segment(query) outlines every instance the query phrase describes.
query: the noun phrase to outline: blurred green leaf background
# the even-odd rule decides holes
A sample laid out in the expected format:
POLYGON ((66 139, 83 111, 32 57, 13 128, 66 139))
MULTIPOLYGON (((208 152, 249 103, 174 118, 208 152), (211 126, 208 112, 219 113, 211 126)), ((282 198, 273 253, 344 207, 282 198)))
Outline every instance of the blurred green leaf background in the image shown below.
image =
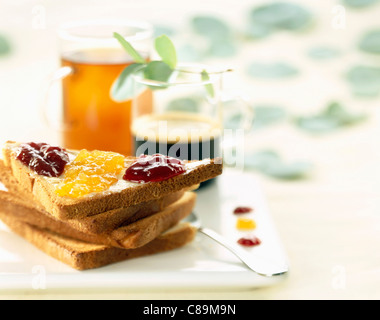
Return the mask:
MULTIPOLYGON (((255 52, 255 46, 264 47, 278 41, 278 50, 287 51, 292 44, 290 40, 282 41, 281 37, 286 33, 287 39, 293 38, 295 42, 305 41, 310 44, 304 52, 297 52, 308 64, 322 70, 330 67, 329 63, 335 62, 340 63, 345 56, 365 54, 354 61, 348 61, 341 70, 333 75, 345 91, 343 96, 337 88, 336 96, 326 97, 327 102, 317 104, 311 112, 308 105, 297 114, 286 100, 279 103, 276 99, 276 89, 282 85, 291 86, 292 82, 310 72, 295 59, 286 59, 286 54, 281 60, 264 57, 258 58, 255 54, 245 59, 246 63, 241 72, 246 82, 252 81, 251 87, 254 92, 263 83, 273 87, 273 93, 263 101, 252 101, 252 107, 255 111, 255 121, 252 131, 252 141, 259 139, 258 131, 266 130, 266 136, 277 126, 285 125, 294 127, 295 134, 304 135, 327 139, 337 133, 360 126, 370 118, 370 110, 363 107, 363 99, 377 99, 380 94, 380 60, 376 60, 380 55, 380 29, 374 28, 370 20, 367 28, 360 30, 360 37, 348 47, 341 46, 335 41, 329 41, 329 34, 321 40, 316 29, 322 25, 326 28, 326 21, 321 21, 318 13, 309 7, 307 2, 295 3, 288 1, 275 1, 254 4, 246 16, 240 17, 245 23, 244 28, 234 26, 227 20, 215 15, 195 15, 185 23, 191 34, 187 39, 198 39, 188 41, 179 48, 179 60, 209 61, 233 61, 246 52, 255 52), (344 96, 353 97, 348 102, 344 96)), ((314 168, 319 166, 315 159, 292 159, 293 146, 284 147, 282 151, 264 149, 260 151, 253 141, 248 144, 244 169, 257 171, 271 178, 286 180, 311 179, 314 168), (285 162, 281 157, 281 152, 286 154, 291 161, 285 162)), ((344 18, 347 13, 361 14, 379 4, 376 0, 345 0, 334 3, 338 8, 343 8, 344 18)), ((172 109, 176 106, 191 111, 197 111, 197 100, 184 97, 181 104, 173 102, 167 107, 172 109)), ((225 122, 227 127, 234 129, 242 116, 233 112, 225 122)), ((169 26, 159 26, 156 33, 164 32, 181 37, 182 33, 169 26)), ((310 90, 310 95, 318 96, 318 86, 310 90)), ((331 27, 331 33, 335 32, 339 38, 338 30, 334 31, 331 27)))

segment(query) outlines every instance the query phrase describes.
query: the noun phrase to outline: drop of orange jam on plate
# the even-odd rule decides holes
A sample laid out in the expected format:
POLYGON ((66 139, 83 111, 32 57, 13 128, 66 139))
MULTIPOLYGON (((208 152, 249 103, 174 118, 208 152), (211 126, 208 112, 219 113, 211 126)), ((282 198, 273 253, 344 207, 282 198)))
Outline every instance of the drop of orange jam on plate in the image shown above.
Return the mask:
POLYGON ((251 230, 256 228, 256 224, 254 220, 246 218, 238 218, 236 224, 236 228, 242 230, 251 230))
POLYGON ((58 186, 55 191, 59 196, 65 196, 75 198, 84 196, 94 192, 100 192, 108 190, 110 186, 118 181, 118 176, 122 171, 124 167, 124 156, 114 152, 94 151, 81 150, 75 159, 65 167, 64 176, 62 181, 58 186))

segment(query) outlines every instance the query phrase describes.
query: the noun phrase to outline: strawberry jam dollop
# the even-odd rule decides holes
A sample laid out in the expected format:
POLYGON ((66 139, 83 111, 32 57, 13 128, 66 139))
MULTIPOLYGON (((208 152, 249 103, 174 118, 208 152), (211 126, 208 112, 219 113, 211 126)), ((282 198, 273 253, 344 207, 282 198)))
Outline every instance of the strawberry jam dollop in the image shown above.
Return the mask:
POLYGON ((239 207, 235 208, 234 212, 232 213, 237 214, 242 214, 252 212, 253 210, 252 208, 248 207, 240 206, 242 207, 239 207))
POLYGON ((159 154, 154 154, 152 155, 142 155, 129 167, 127 169, 123 177, 123 179, 128 181, 140 183, 153 182, 157 182, 165 180, 181 174, 185 172, 185 167, 183 162, 179 159, 159 154))
POLYGON ((241 245, 243 246, 250 247, 255 246, 261 244, 261 240, 258 238, 254 236, 250 236, 252 237, 244 237, 240 238, 237 242, 241 245))
POLYGON ((65 150, 59 147, 53 146, 46 143, 39 143, 31 142, 29 143, 21 144, 21 147, 19 151, 16 156, 16 159, 20 161, 29 168, 38 174, 43 176, 50 177, 59 177, 63 172, 67 163, 69 162, 69 157, 65 150))

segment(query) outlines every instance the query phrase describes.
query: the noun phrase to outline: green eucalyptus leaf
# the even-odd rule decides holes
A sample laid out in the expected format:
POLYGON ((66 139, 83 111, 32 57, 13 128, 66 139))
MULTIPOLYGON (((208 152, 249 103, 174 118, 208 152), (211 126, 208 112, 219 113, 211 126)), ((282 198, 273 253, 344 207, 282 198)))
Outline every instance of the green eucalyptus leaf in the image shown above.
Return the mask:
POLYGON ((290 77, 297 75, 299 73, 297 69, 289 64, 280 62, 272 63, 260 63, 254 62, 249 65, 247 71, 250 76, 255 78, 274 79, 278 79, 290 77))
MULTIPOLYGON (((215 95, 215 93, 213 85, 211 83, 207 83, 206 85, 205 83, 205 88, 207 92, 210 97, 214 97, 215 95)), ((206 70, 202 70, 201 75, 202 81, 208 81, 210 79, 209 75, 206 70)))
POLYGON ((132 77, 132 76, 137 69, 144 64, 136 63, 130 65, 125 68, 114 82, 111 87, 111 96, 113 100, 120 102, 128 100, 132 98, 135 93, 134 83, 132 77))
POLYGON ((147 62, 145 60, 133 47, 125 38, 118 33, 114 32, 114 36, 119 42, 125 50, 132 58, 136 63, 143 63, 147 62))
POLYGON ((232 41, 215 41, 210 44, 208 51, 209 54, 213 56, 220 57, 229 57, 235 55, 237 51, 237 49, 235 45, 232 41))
MULTIPOLYGON (((150 61, 146 66, 144 70, 144 77, 147 79, 165 83, 166 82, 168 81, 173 72, 173 71, 168 65, 168 64, 162 61, 150 61)), ((150 86, 152 90, 153 89, 163 89, 167 87, 168 86, 162 85, 158 85, 160 86, 150 86)))
POLYGON ((340 103, 334 102, 331 103, 323 110, 318 114, 310 116, 300 117, 296 118, 295 122, 298 127, 303 130, 315 133, 324 133, 332 131, 347 126, 356 124, 361 122, 365 120, 367 116, 363 114, 356 114, 348 112, 340 103))
POLYGON ((310 11, 300 5, 291 3, 283 2, 272 2, 274 3, 264 4, 256 7, 251 10, 250 15, 250 20, 255 26, 260 25, 266 27, 267 31, 284 30, 295 31, 307 27, 311 22, 313 17, 310 11))
POLYGON ((343 107, 340 103, 334 102, 330 104, 329 104, 325 112, 326 115, 334 119, 338 119, 341 126, 345 126, 355 124, 361 122, 367 118, 368 117, 364 114, 359 113, 359 114, 350 113, 345 109, 343 107))
POLYGON ((191 20, 191 24, 196 33, 209 38, 213 42, 222 40, 230 37, 231 31, 229 27, 225 22, 218 18, 213 16, 196 16, 191 20))
POLYGON ((4 36, 0 35, 0 55, 5 55, 9 53, 11 51, 11 47, 9 41, 4 36))
POLYGON ((377 30, 372 30, 363 35, 360 40, 358 45, 360 50, 361 50, 368 53, 375 54, 380 54, 380 29, 375 29, 377 30))
POLYGON ((364 8, 370 6, 380 1, 378 0, 342 0, 343 4, 349 7, 356 8, 364 8))
POLYGON ((275 165, 269 166, 262 172, 267 175, 278 179, 289 180, 293 180, 305 178, 310 172, 312 168, 312 166, 309 162, 297 161, 292 163, 285 163, 279 162, 275 165))
POLYGON ((155 39, 155 48, 160 57, 161 57, 162 61, 166 63, 170 68, 175 69, 177 64, 177 56, 175 47, 170 39, 165 35, 161 35, 155 39))
POLYGON ((349 84, 354 95, 364 97, 377 97, 380 93, 380 67, 369 66, 361 65, 350 68, 346 75, 346 78, 349 84))
POLYGON ((196 16, 191 20, 191 24, 195 32, 208 40, 207 47, 204 51, 205 55, 219 57, 230 57, 236 54, 237 50, 235 37, 233 37, 233 33, 230 27, 222 20, 216 17, 215 16, 204 16, 196 16))
POLYGON ((254 109, 254 115, 255 113, 253 128, 257 129, 280 121, 286 118, 287 114, 286 110, 284 108, 277 106, 263 105, 261 106, 255 106, 254 109))
POLYGON ((260 39, 264 38, 268 36, 273 32, 273 28, 269 26, 260 24, 253 21, 248 25, 247 29, 246 34, 249 38, 258 39, 260 39))
POLYGON ((245 158, 245 164, 246 168, 251 169, 257 170, 263 174, 277 179, 288 180, 292 180, 304 178, 311 172, 312 166, 310 163, 303 161, 296 161, 288 163, 284 162, 277 152, 270 150, 263 150, 254 153, 248 154, 245 158))
POLYGON ((325 60, 334 58, 339 56, 340 55, 340 51, 337 49, 332 47, 322 46, 318 46, 320 47, 315 47, 311 48, 308 52, 308 56, 313 59, 318 60, 325 60))
POLYGON ((275 165, 281 161, 279 154, 274 151, 270 150, 261 150, 263 151, 259 151, 252 154, 248 154, 245 158, 245 167, 262 171, 266 169, 267 167, 275 165))
POLYGON ((296 119, 296 124, 299 128, 309 132, 316 133, 322 133, 329 132, 335 130, 340 127, 340 123, 339 120, 327 116, 321 115, 315 115, 317 116, 301 117, 296 119))
MULTIPOLYGON (((253 107, 254 113, 253 129, 256 130, 274 124, 283 120, 287 117, 287 113, 285 109, 281 107, 272 105, 259 105, 253 107)), ((243 120, 244 115, 239 112, 235 112, 231 114, 224 114, 224 127, 230 129, 236 129, 240 128, 243 120)))

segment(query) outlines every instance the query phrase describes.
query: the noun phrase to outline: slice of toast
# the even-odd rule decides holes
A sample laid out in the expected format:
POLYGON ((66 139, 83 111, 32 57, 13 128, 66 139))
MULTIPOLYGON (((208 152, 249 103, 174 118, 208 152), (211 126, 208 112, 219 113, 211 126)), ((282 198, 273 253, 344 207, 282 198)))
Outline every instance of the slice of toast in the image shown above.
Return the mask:
MULTIPOLYGON (((81 218, 124 207, 124 208, 132 206, 142 202, 150 201, 199 184, 205 181, 213 178, 221 174, 223 165, 221 159, 207 159, 199 161, 190 161, 185 163, 185 167, 186 171, 182 174, 159 182, 135 183, 121 179, 107 191, 95 193, 76 199, 58 196, 55 192, 55 188, 58 178, 49 178, 38 175, 16 159, 16 155, 21 144, 14 142, 7 142, 3 150, 4 162, 7 167, 11 169, 13 175, 23 188, 30 191, 47 212, 60 219, 64 219, 81 218)), ((125 169, 136 161, 136 157, 125 157, 125 169)))
MULTIPOLYGON (((69 219, 65 220, 66 224, 75 229, 84 233, 97 234, 106 233, 119 227, 122 225, 130 224, 138 220, 159 212, 168 206, 181 198, 185 194, 185 189, 163 197, 146 202, 140 203, 130 207, 124 208, 120 208, 78 219, 69 219)), ((31 193, 23 189, 12 175, 9 169, 5 167, 2 161, 0 159, 0 181, 7 189, 10 194, 17 198, 17 202, 23 204, 25 207, 37 210, 52 218, 55 218, 50 214, 39 204, 31 193)), ((0 202, 10 200, 3 192, 0 196, 0 202)))
POLYGON ((10 216, 14 217, 20 221, 44 229, 72 238, 97 244, 101 244, 128 249, 140 247, 151 241, 163 232, 171 228, 191 213, 196 201, 196 194, 193 192, 187 192, 177 201, 167 206, 164 210, 129 224, 124 225, 105 233, 99 234, 91 234, 82 232, 70 226, 67 222, 56 219, 45 212, 38 210, 32 206, 28 205, 16 196, 4 191, 0 191, 0 218, 10 216))
POLYGON ((180 248, 193 240, 197 231, 187 223, 181 223, 160 235, 149 243, 141 247, 134 249, 123 249, 104 245, 94 244, 66 237, 50 231, 25 223, 10 215, 4 215, 1 220, 14 232, 24 238, 42 251, 54 258, 78 270, 84 270, 98 268, 114 263, 126 260, 159 253, 180 248))

